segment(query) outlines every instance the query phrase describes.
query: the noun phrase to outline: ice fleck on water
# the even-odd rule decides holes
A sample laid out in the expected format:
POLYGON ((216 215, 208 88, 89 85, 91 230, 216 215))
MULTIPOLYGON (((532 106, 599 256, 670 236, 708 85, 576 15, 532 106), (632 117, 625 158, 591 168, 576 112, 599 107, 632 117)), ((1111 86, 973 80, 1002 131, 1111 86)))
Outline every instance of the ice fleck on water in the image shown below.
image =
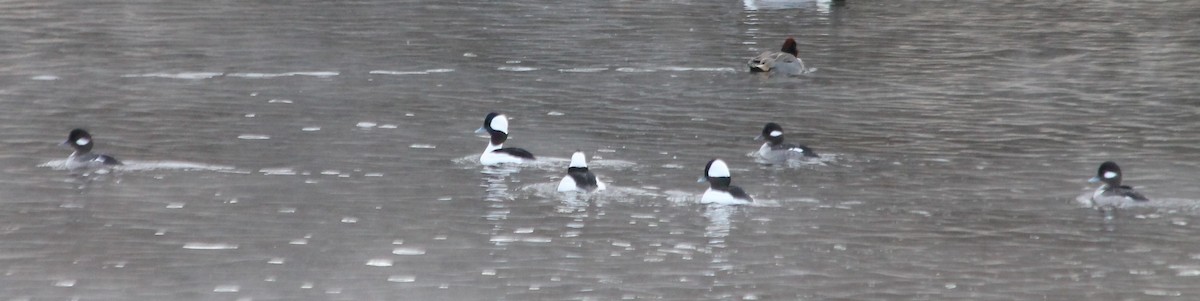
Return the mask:
POLYGON ((468 53, 463 53, 463 57, 477 57, 478 55, 474 53, 466 52, 468 53))
POLYGON ((58 287, 72 287, 76 285, 77 281, 74 279, 62 279, 64 280, 60 280, 56 281, 54 285, 58 287))
POLYGON ((256 134, 244 134, 237 136, 238 139, 251 140, 265 140, 270 139, 270 136, 266 135, 256 134))
POLYGON ((248 118, 252 118, 256 117, 256 114, 254 113, 246 113, 248 114, 244 114, 244 117, 248 118))
POLYGON ((307 239, 296 239, 289 241, 289 244, 296 245, 305 245, 309 242, 308 241, 307 239))
POLYGON ((377 123, 365 121, 364 121, 356 124, 356 127, 363 128, 372 128, 377 126, 377 123))
POLYGON ((311 289, 314 287, 314 283, 310 282, 303 282, 300 288, 303 289, 311 289))
POLYGON ((497 274, 496 270, 494 269, 484 269, 483 271, 482 269, 481 275, 489 276, 493 276, 497 274))
POLYGON ((185 205, 185 203, 181 202, 171 202, 173 203, 168 203, 166 206, 166 208, 171 209, 179 209, 184 207, 185 205))
POLYGON ((277 264, 277 265, 286 263, 285 262, 285 258, 281 257, 273 257, 275 258, 271 258, 268 262, 270 264, 277 264))
POLYGON ((290 207, 283 207, 285 208, 281 208, 277 211, 280 213, 295 213, 297 209, 298 208, 290 207))
POLYGON ((381 173, 366 173, 362 176, 367 177, 381 177, 384 175, 381 173))
POLYGON ((371 259, 366 262, 366 265, 370 266, 383 267, 389 267, 393 265, 393 260, 389 259, 379 258, 375 258, 377 259, 371 259))
POLYGON ((402 248, 396 248, 391 252, 396 255, 422 255, 426 254, 426 249, 421 248, 400 247, 402 248))
POLYGON ((538 68, 528 67, 505 66, 504 66, 498 68, 498 70, 502 71, 521 72, 525 72, 538 70, 538 68))
POLYGON ((236 285, 220 285, 215 287, 213 291, 215 292, 222 293, 228 293, 237 292, 240 290, 240 286, 236 285))
POLYGON ((270 103, 281 103, 288 104, 295 103, 291 100, 285 99, 271 99, 267 102, 270 103))
POLYGON ((566 114, 561 112, 555 111, 551 111, 547 113, 547 115, 552 116, 562 116, 566 114))
POLYGON ((322 128, 318 127, 312 126, 314 127, 305 127, 300 130, 308 132, 316 131, 320 131, 321 129, 322 128))
POLYGON ((387 281, 392 282, 400 282, 404 283, 413 282, 415 281, 416 277, 411 275, 392 275, 388 277, 387 281))
POLYGON ((199 250, 229 250, 238 248, 238 244, 216 243, 208 243, 194 242, 185 243, 182 248, 186 249, 199 250))
POLYGON ((435 149, 436 147, 436 145, 428 144, 412 144, 411 143, 410 148, 419 149, 435 149))
POLYGON ((34 76, 29 79, 35 80, 46 81, 51 81, 61 79, 57 76, 53 75, 37 75, 39 76, 34 76))
POLYGON ((385 129, 394 129, 398 128, 398 126, 394 124, 385 124, 378 126, 378 128, 385 129))
POLYGON ((341 220, 342 223, 357 223, 358 219, 359 218, 353 217, 343 217, 341 220))
POLYGON ((1177 291, 1173 291, 1154 289, 1149 289, 1151 290, 1146 290, 1145 289, 1144 294, 1154 296, 1181 296, 1182 294, 1181 292, 1177 291))

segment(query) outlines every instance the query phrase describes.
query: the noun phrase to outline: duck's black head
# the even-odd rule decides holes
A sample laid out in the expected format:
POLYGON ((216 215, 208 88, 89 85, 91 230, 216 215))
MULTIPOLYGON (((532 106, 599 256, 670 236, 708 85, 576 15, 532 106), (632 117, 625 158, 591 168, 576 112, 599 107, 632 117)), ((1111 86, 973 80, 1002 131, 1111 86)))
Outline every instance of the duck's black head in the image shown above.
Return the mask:
POLYGON ((782 127, 778 124, 772 122, 766 124, 763 129, 761 135, 755 140, 764 140, 768 141, 772 145, 778 145, 782 143, 784 139, 783 136, 783 131, 782 127))
POLYGON ((85 130, 80 128, 76 128, 69 132, 68 139, 62 143, 72 147, 76 152, 83 153, 89 152, 94 146, 91 135, 85 130))

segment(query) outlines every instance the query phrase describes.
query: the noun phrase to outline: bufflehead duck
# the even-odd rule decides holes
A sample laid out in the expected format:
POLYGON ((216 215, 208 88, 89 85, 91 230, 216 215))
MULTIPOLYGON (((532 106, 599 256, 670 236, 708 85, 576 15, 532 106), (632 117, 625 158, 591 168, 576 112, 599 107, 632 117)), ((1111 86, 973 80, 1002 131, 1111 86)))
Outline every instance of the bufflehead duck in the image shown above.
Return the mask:
POLYGON ((1091 200, 1093 206, 1102 209, 1122 207, 1131 201, 1136 202, 1145 202, 1150 200, 1136 191, 1131 186, 1121 186, 1122 173, 1118 165, 1113 162, 1109 161, 1103 163, 1099 168, 1096 176, 1089 180, 1090 183, 1104 182, 1093 194, 1091 200))
POLYGON ((581 151, 577 151, 572 156, 571 162, 567 170, 567 174, 560 182, 557 190, 560 192, 577 191, 584 191, 588 192, 601 190, 605 190, 605 185, 592 173, 588 169, 585 158, 585 154, 581 151))
POLYGON ((790 144, 783 143, 784 140, 782 127, 775 123, 767 123, 764 127, 761 135, 755 138, 756 141, 767 140, 760 148, 757 153, 761 158, 771 161, 785 161, 790 158, 811 157, 819 157, 812 149, 802 145, 790 144))
POLYGON ((506 140, 508 136, 508 122, 506 116, 495 112, 491 112, 485 117, 483 127, 479 128, 475 133, 481 133, 485 132, 490 134, 490 143, 480 157, 481 164, 486 165, 496 165, 506 163, 520 163, 530 160, 535 160, 535 157, 528 151, 518 148, 503 148, 503 144, 506 140))
POLYGON ((708 162, 705 168, 705 175, 697 181, 710 183, 710 187, 705 191, 700 200, 702 204, 748 204, 753 202, 752 198, 741 188, 736 186, 731 185, 731 178, 729 170, 725 162, 719 159, 713 159, 708 162))
POLYGON ((71 169, 99 167, 109 165, 120 165, 124 164, 110 155, 91 153, 94 143, 92 137, 86 130, 77 128, 70 131, 69 135, 66 141, 62 142, 61 145, 68 145, 75 150, 66 160, 66 168, 71 169))
POLYGON ((806 69, 803 62, 798 56, 797 43, 793 38, 788 38, 783 45, 781 51, 777 52, 765 52, 751 59, 748 63, 751 72, 771 72, 789 75, 797 75, 805 73, 806 69))

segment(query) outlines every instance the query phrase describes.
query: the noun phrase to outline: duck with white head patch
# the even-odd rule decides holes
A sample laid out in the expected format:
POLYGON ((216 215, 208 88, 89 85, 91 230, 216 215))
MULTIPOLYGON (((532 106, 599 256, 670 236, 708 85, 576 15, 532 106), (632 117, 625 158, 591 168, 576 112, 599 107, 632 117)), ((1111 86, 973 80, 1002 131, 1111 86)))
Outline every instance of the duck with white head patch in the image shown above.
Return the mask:
POLYGON ((757 153, 762 159, 774 162, 783 162, 789 159, 806 157, 815 158, 819 156, 811 149, 804 145, 788 144, 784 144, 784 135, 782 127, 775 123, 767 123, 764 127, 761 135, 755 138, 756 141, 767 140, 760 148, 757 153))
POLYGON ((117 165, 122 165, 123 163, 111 156, 103 154, 92 153, 91 151, 94 146, 94 141, 89 133, 83 129, 78 128, 70 131, 67 140, 61 143, 61 145, 67 145, 73 148, 74 152, 68 157, 65 164, 68 169, 90 168, 117 165))
POLYGON ((481 164, 490 166, 508 163, 521 163, 531 160, 535 160, 535 156, 528 151, 520 148, 504 148, 503 143, 507 140, 508 134, 508 121, 505 115, 493 112, 485 117, 483 126, 476 131, 476 133, 488 133, 490 136, 489 144, 480 157, 481 164))
POLYGON ((1092 183, 1101 182, 1104 184, 1096 189, 1091 198, 1092 205, 1098 209, 1109 209, 1123 207, 1127 205, 1131 202, 1145 202, 1150 200, 1129 186, 1121 186, 1122 174, 1120 167, 1115 162, 1109 161, 1103 163, 1099 168, 1096 176, 1088 181, 1092 183))
POLYGON ((581 151, 576 151, 573 155, 569 166, 567 170, 567 174, 560 182, 557 190, 560 192, 579 191, 589 192, 602 190, 606 189, 604 183, 588 169, 586 162, 585 154, 581 151))
POLYGON ((798 56, 797 42, 792 38, 788 38, 783 45, 780 52, 765 52, 751 59, 748 63, 749 68, 751 72, 768 72, 787 75, 799 75, 807 72, 804 63, 798 56))
POLYGON ((717 159, 713 159, 708 162, 705 168, 705 175, 699 178, 698 182, 708 182, 710 186, 701 197, 700 203, 705 204, 719 204, 728 205, 751 204, 753 200, 742 188, 731 185, 731 177, 729 169, 723 160, 717 159))

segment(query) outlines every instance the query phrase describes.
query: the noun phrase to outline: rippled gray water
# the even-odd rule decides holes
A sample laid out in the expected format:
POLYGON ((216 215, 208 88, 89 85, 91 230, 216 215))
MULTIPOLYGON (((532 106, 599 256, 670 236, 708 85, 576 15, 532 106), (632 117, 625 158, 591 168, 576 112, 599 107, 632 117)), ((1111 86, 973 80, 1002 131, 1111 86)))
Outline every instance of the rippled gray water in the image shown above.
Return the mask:
POLYGON ((0 299, 7 300, 1014 300, 1194 300, 1199 298, 1200 134, 1200 3, 1190 1, 846 1, 845 6, 825 1, 410 1, 0 1, 0 141, 0 299), (1092 188, 1084 182, 1105 159, 1122 163, 1127 180, 1155 201, 1107 220, 1074 200, 1092 188), (489 110, 506 112, 512 119, 510 144, 543 156, 542 162, 516 171, 485 169, 473 161, 487 142, 471 133, 489 110), (93 132, 99 148, 131 164, 116 173, 77 175, 53 167, 70 152, 55 145, 75 126, 93 132), (760 165, 747 155, 759 146, 752 139, 768 120, 783 124, 791 141, 804 142, 826 156, 819 162, 785 167, 760 165), (761 201, 755 206, 706 208, 693 202, 706 186, 693 182, 713 156, 728 161, 737 183, 761 201), (801 58, 817 72, 797 78, 771 78, 742 72, 746 58, 777 47, 789 35, 800 41, 801 58), (585 150, 611 191, 580 200, 551 192, 573 150, 585 150))

